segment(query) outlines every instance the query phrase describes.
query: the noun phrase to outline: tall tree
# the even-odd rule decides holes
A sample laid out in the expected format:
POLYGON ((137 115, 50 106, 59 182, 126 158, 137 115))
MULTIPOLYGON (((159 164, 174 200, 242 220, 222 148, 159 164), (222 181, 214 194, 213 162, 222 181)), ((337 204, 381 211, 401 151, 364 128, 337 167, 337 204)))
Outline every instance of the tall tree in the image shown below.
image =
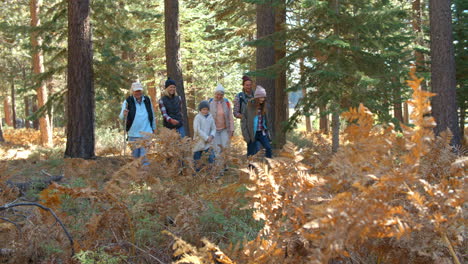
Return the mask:
MULTIPOLYGON (((288 112, 289 104, 288 95, 286 91, 287 87, 287 83, 286 68, 280 67, 276 73, 275 86, 275 115, 274 126, 273 128, 276 134, 274 145, 277 148, 281 148, 286 142, 285 124, 286 124, 289 117, 288 112)), ((277 65, 281 65, 281 61, 286 57, 286 41, 284 36, 286 36, 286 4, 284 0, 281 0, 279 4, 276 6, 275 13, 275 31, 280 37, 277 38, 275 45, 275 62, 277 65)))
MULTIPOLYGON (((42 4, 42 0, 30 0, 30 4, 31 26, 34 29, 31 33, 31 44, 33 52, 32 61, 34 74, 38 76, 44 72, 44 67, 42 51, 40 50, 42 45, 42 39, 39 35, 36 29, 40 26, 40 20, 39 16, 40 8, 42 4)), ((45 111, 43 116, 39 117, 39 122, 41 137, 41 144, 45 146, 53 146, 52 135, 52 129, 51 127, 48 113, 45 111)), ((48 98, 47 88, 45 82, 40 81, 37 89, 37 94, 38 106, 39 108, 43 107, 48 98)))
POLYGON ((182 113, 185 132, 187 136, 190 136, 190 125, 188 121, 186 97, 185 94, 180 55, 180 42, 179 19, 179 0, 164 0, 165 34, 165 47, 166 61, 167 73, 176 83, 177 94, 182 97, 182 113))
MULTIPOLYGON (((275 32, 275 9, 273 6, 273 1, 269 0, 270 1, 262 1, 262 3, 257 4, 256 9, 257 16, 256 20, 257 26, 257 41, 266 38, 266 40, 257 44, 256 65, 258 71, 263 72, 257 76, 256 83, 266 89, 267 95, 267 104, 268 122, 267 126, 271 128, 275 128, 276 106, 276 98, 275 79, 269 74, 262 71, 267 69, 275 64, 275 49, 270 38, 275 32)), ((273 130, 272 132, 273 140, 275 140, 278 131, 273 130)))
POLYGON ((453 134, 451 145, 459 145, 461 142, 458 124, 456 93, 456 77, 453 40, 452 31, 451 4, 451 0, 430 0, 430 10, 431 62, 431 80, 432 92, 437 94, 432 101, 432 113, 437 123, 434 131, 437 135, 449 128, 453 134))
POLYGON ((11 100, 12 118, 12 122, 13 128, 17 129, 16 114, 16 107, 15 92, 16 94, 15 87, 15 81, 13 76, 12 75, 11 82, 11 100))
POLYGON ((10 100, 8 95, 5 95, 3 105, 5 118, 5 122, 8 126, 12 126, 13 125, 12 121, 11 110, 10 104, 10 100))
POLYGON ((93 57, 92 48, 92 34, 90 22, 90 0, 68 0, 68 76, 67 85, 68 89, 67 102, 67 141, 65 153, 65 157, 90 159, 95 157, 95 136, 94 132, 95 120, 95 108, 92 61, 93 57))

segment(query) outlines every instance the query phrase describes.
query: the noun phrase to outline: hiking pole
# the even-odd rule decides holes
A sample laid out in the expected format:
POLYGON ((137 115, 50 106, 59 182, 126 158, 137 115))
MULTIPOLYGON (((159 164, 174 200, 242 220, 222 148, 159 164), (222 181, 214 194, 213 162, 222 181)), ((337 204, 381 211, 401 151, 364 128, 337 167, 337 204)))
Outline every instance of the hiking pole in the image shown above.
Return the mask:
POLYGON ((126 142, 127 132, 126 128, 127 124, 127 116, 125 116, 124 119, 124 124, 123 126, 124 130, 123 145, 123 152, 124 154, 122 155, 126 156, 126 142))

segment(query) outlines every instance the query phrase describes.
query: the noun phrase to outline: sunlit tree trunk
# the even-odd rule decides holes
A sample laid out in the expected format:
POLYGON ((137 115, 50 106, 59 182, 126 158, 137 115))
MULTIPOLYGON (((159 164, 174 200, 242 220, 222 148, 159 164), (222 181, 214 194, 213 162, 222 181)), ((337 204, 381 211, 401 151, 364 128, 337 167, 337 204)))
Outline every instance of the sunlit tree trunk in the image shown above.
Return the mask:
MULTIPOLYGON (((31 42, 33 53, 32 59, 33 67, 33 71, 36 76, 44 72, 43 57, 40 47, 42 44, 42 39, 34 29, 31 33, 31 42)), ((52 130, 50 124, 49 116, 46 110, 44 115, 39 118, 39 124, 41 136, 41 144, 44 146, 53 146, 52 135, 52 130)), ((39 17, 40 7, 42 4, 42 0, 30 0, 30 4, 31 26, 33 29, 40 26, 40 21, 39 17)), ((47 100, 48 97, 46 84, 42 81, 37 88, 37 103, 39 108, 43 106, 47 100)))
POLYGON ((326 113, 326 106, 320 106, 319 109, 319 117, 320 115, 319 124, 319 129, 322 133, 327 134, 329 133, 329 121, 328 116, 326 113))
POLYGON ((67 99, 67 141, 65 153, 65 157, 90 159, 95 157, 95 136, 94 132, 95 120, 95 108, 92 60, 93 62, 92 43, 92 34, 90 20, 90 0, 68 0, 68 72, 67 84, 68 88, 67 99))
POLYGON ((3 105, 4 107, 5 123, 9 126, 13 126, 12 119, 11 111, 10 100, 9 96, 5 96, 4 99, 3 105))
POLYGON ((432 113, 437 123, 434 131, 437 135, 449 128, 453 134, 451 145, 458 145, 461 143, 458 122, 456 94, 456 77, 453 40, 452 31, 451 0, 430 0, 431 62, 431 80, 432 92, 437 93, 432 102, 432 113))
POLYGON ((29 117, 30 113, 30 107, 29 98, 28 96, 24 96, 24 106, 25 122, 25 127, 27 128, 31 128, 30 123, 30 122, 27 118, 29 117))
POLYGON ((179 19, 179 0, 165 0, 164 3, 165 29, 165 42, 166 64, 168 77, 171 77, 176 83, 177 94, 182 97, 182 113, 183 123, 186 135, 186 136, 190 136, 190 128, 191 124, 188 122, 187 105, 182 72, 180 53, 180 42, 179 19))

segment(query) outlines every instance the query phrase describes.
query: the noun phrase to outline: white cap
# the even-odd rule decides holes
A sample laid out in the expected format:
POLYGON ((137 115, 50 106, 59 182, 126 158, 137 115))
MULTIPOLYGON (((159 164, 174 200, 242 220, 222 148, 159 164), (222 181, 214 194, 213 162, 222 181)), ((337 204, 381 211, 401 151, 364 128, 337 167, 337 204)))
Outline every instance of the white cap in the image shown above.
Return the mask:
POLYGON ((220 84, 219 83, 215 89, 215 93, 216 93, 220 92, 224 94, 225 92, 225 91, 224 87, 220 84))
POLYGON ((141 83, 137 82, 133 82, 131 87, 132 91, 142 91, 144 89, 141 83))

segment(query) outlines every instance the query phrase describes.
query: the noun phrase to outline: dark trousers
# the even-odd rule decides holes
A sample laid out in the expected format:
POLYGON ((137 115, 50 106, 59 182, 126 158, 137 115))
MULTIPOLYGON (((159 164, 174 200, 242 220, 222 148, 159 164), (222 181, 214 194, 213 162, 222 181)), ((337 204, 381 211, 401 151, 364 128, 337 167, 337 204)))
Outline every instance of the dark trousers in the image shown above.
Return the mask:
POLYGON ((272 150, 269 139, 266 135, 263 135, 262 131, 257 131, 255 137, 255 141, 252 142, 252 141, 247 144, 247 156, 251 156, 256 154, 259 150, 260 148, 260 144, 265 148, 266 154, 265 152, 265 157, 270 158, 272 158, 272 150))
POLYGON ((199 171, 200 169, 198 164, 198 160, 200 160, 203 152, 208 153, 209 153, 208 161, 210 164, 214 163, 215 158, 215 154, 212 148, 209 148, 209 149, 202 151, 198 151, 194 152, 194 156, 193 157, 195 165, 196 171, 199 171))

